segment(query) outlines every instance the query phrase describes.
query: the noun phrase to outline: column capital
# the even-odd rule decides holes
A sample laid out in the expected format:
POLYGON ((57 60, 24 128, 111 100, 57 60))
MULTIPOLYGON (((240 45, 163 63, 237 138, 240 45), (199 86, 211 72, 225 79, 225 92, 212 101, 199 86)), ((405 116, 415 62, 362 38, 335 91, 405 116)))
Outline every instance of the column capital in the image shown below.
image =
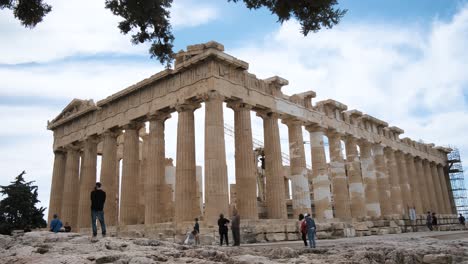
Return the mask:
POLYGON ((364 138, 358 138, 357 140, 357 144, 361 146, 367 146, 372 147, 374 144, 368 140, 364 138))
POLYGON ((321 132, 325 133, 327 129, 326 127, 319 124, 313 123, 312 124, 308 124, 305 126, 306 130, 310 133, 317 132, 321 132))
POLYGON ((63 147, 65 151, 81 151, 82 146, 82 142, 73 142, 75 143, 67 144, 67 145, 63 147))
POLYGON ((228 107, 236 111, 243 109, 252 110, 253 107, 250 105, 245 103, 241 100, 237 100, 235 101, 231 101, 227 103, 227 107, 228 107))
POLYGON ((168 119, 171 118, 171 114, 169 112, 163 111, 156 111, 147 115, 148 117, 148 121, 161 121, 163 122, 168 119))
POLYGON ((274 112, 270 109, 265 109, 263 110, 256 110, 256 115, 262 118, 262 119, 271 118, 279 118, 280 115, 278 113, 274 112))
POLYGON ((53 150, 54 154, 65 154, 67 151, 68 150, 64 147, 59 147, 53 150))
POLYGON ((176 105, 175 108, 178 113, 190 111, 194 111, 202 106, 201 105, 199 102, 185 102, 176 105))
POLYGON ((144 128, 144 124, 143 122, 131 121, 129 123, 124 125, 123 128, 125 130, 130 129, 137 130, 137 131, 141 129, 143 126, 144 128))
POLYGON ((99 135, 94 134, 89 136, 84 139, 84 144, 98 144, 100 142, 101 138, 101 136, 99 135))
POLYGON ((209 91, 205 93, 200 96, 201 99, 206 102, 207 101, 224 101, 226 97, 221 94, 217 91, 213 90, 214 91, 209 91))
POLYGON ((343 138, 343 134, 339 132, 336 130, 332 129, 328 129, 326 132, 327 137, 330 138, 335 138, 339 139, 343 138))
POLYGON ((284 118, 283 118, 281 122, 286 125, 288 126, 293 125, 298 125, 302 126, 304 123, 304 122, 292 116, 288 116, 284 118))
POLYGON ((102 134, 103 138, 104 137, 108 136, 116 138, 122 134, 122 130, 120 129, 107 129, 109 130, 105 130, 102 134))

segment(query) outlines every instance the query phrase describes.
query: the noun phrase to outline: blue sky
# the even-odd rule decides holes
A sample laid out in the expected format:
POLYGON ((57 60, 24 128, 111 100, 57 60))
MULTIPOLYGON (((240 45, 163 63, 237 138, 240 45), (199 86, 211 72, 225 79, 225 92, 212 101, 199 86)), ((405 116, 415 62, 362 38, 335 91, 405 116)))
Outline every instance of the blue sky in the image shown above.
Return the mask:
MULTIPOLYGON (((416 140, 420 139, 440 145, 457 145, 468 166, 468 143, 465 135, 468 127, 468 1, 430 0, 404 1, 340 0, 340 7, 348 9, 348 13, 335 28, 304 37, 300 34, 298 24, 292 20, 280 26, 268 10, 249 11, 241 2, 236 4, 221 0, 175 0, 172 15, 176 50, 184 49, 187 45, 214 40, 224 44, 226 52, 250 63, 249 71, 264 79, 277 74, 289 80, 291 84, 282 89, 287 95, 312 89, 317 92, 317 100, 332 98, 347 104, 349 109, 358 109, 404 129, 404 135, 416 140)), ((42 206, 48 206, 52 165, 52 133, 46 130, 47 120, 51 120, 74 98, 99 100, 159 71, 164 68, 147 55, 148 45, 133 46, 128 37, 120 34, 116 26, 119 19, 103 8, 103 0, 65 1, 49 0, 54 9, 36 29, 23 29, 7 10, 0 10, 0 119, 4 125, 0 135, 0 166, 3 174, 0 180, 0 185, 5 185, 22 170, 27 170, 27 179, 37 180, 42 206)), ((203 165, 203 108, 196 112, 197 127, 197 162, 203 165)), ((227 139, 227 151, 230 183, 234 181, 233 144, 232 139, 227 139)), ((263 131, 260 119, 253 116, 254 136, 261 139, 263 131)), ((168 137, 166 141, 167 155, 175 159, 175 139, 168 137)), ((286 127, 281 125, 282 151, 288 152, 286 127)), ((177 116, 167 121, 167 130, 175 132, 177 116)), ((232 124, 233 116, 230 110, 225 110, 225 121, 232 124)))

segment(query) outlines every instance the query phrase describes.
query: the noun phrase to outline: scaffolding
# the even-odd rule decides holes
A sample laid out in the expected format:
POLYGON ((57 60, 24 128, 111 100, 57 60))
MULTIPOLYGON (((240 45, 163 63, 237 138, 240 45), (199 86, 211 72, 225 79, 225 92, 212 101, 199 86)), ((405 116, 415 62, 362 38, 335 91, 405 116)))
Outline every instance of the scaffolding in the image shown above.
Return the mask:
POLYGON ((464 179, 464 173, 459 151, 458 148, 452 148, 453 150, 448 155, 448 171, 450 179, 455 206, 458 214, 463 214, 466 218, 468 215, 468 195, 464 179))

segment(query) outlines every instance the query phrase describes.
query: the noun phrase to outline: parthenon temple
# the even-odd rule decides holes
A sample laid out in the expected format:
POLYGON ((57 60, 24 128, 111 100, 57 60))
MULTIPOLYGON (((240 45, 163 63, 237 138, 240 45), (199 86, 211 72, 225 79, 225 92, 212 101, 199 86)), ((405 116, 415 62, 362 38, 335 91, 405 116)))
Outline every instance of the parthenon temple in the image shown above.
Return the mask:
POLYGON ((448 216, 456 214, 453 196, 447 170, 447 155, 450 149, 420 142, 402 136, 404 130, 357 110, 348 110, 346 105, 334 100, 311 102, 316 95, 313 90, 286 96, 281 88, 289 84, 287 80, 277 76, 261 80, 248 71, 249 64, 226 53, 222 44, 212 41, 207 43, 189 46, 176 54, 174 67, 160 72, 100 101, 74 99, 47 127, 54 135, 53 151, 55 155, 50 196, 49 221, 56 212, 63 221, 79 229, 90 228, 90 192, 94 187, 98 173, 107 195, 104 211, 107 225, 126 230, 131 226, 146 228, 159 225, 176 226, 191 222, 197 216, 207 226, 214 226, 221 212, 228 216, 235 206, 245 224, 265 222, 288 223, 300 213, 311 212, 318 223, 341 222, 346 226, 356 222, 395 219, 403 221, 408 218, 410 208, 414 208, 419 217, 429 211, 448 216), (234 112, 235 172, 235 183, 229 192, 223 108, 224 103, 234 112), (204 141, 204 164, 196 164, 195 127, 194 112, 204 103, 205 125, 204 141), (258 165, 252 134, 251 115, 252 111, 263 120, 263 145, 264 169, 258 165), (287 168, 282 160, 279 129, 282 124, 287 125, 289 142, 289 164, 287 168), (165 139, 169 136, 177 136, 175 164, 166 156, 165 139), (307 168, 303 136, 303 127, 309 133, 312 168, 307 168), (177 131, 165 131, 165 122, 174 112, 178 112, 177 131), (97 171, 98 154, 101 158, 100 171, 97 171), (290 182, 290 195, 286 195, 289 191, 285 179, 290 182), (264 198, 260 197, 260 189, 264 194, 264 198))

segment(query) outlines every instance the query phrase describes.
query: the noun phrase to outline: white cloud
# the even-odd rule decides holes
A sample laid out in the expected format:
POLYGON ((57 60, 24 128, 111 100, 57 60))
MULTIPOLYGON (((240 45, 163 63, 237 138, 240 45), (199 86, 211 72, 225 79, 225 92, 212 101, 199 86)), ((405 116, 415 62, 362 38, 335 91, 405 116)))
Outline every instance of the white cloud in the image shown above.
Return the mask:
MULTIPOLYGON (((53 9, 37 27, 31 30, 21 26, 18 20, 14 19, 12 12, 8 10, 0 10, 0 34, 2 38, 0 45, 2 52, 0 63, 11 64, 29 62, 39 62, 48 61, 79 54, 113 53, 136 54, 147 54, 148 45, 131 45, 130 36, 122 35, 117 26, 121 18, 113 15, 110 10, 104 8, 104 1, 88 0, 79 1, 75 0, 65 1, 51 0, 47 2, 52 5, 53 9)), ((218 12, 216 8, 206 5, 199 5, 193 0, 177 0, 171 10, 172 22, 175 29, 196 26, 211 21, 217 17, 218 12)))

